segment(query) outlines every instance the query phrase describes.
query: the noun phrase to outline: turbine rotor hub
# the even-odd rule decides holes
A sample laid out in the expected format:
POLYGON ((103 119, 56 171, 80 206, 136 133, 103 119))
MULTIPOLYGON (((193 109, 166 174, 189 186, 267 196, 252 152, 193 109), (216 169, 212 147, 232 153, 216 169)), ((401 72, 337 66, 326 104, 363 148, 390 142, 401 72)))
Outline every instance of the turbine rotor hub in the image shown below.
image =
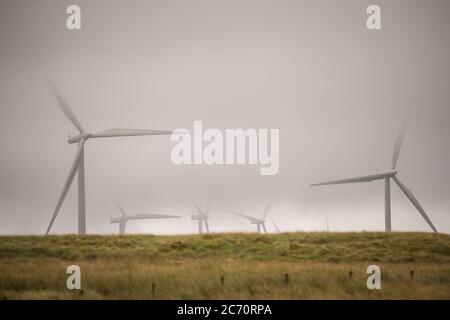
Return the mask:
POLYGON ((93 136, 92 135, 91 133, 85 133, 70 137, 69 136, 68 143, 70 144, 79 143, 82 139, 86 140, 93 136))
POLYGON ((396 175, 398 172, 397 170, 390 170, 386 172, 386 176, 388 177, 392 177, 396 175))

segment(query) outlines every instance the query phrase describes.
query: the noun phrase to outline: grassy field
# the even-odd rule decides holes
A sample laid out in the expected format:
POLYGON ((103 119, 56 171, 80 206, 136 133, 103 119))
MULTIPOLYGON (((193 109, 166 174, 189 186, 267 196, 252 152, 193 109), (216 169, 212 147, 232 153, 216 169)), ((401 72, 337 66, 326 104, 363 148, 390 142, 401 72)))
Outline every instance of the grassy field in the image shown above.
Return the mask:
POLYGON ((125 236, 0 236, 0 298, 7 299, 275 299, 450 299, 450 235, 414 233, 285 233, 268 235, 248 234, 221 234, 178 236, 129 235, 125 236), (66 267, 72 264, 80 265, 81 271, 82 291, 66 289, 66 267), (371 264, 380 265, 382 274, 381 290, 368 290, 366 286, 366 267, 371 264))

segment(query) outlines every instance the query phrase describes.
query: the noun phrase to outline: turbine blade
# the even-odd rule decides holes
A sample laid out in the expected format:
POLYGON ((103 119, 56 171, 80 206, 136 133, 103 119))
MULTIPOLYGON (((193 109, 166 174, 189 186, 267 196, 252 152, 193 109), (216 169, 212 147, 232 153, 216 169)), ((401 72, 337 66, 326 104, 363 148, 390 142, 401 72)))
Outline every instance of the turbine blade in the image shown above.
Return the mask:
POLYGON ((260 220, 253 217, 247 215, 232 211, 228 210, 228 212, 238 216, 242 217, 251 221, 258 220, 260 220))
POLYGON ((204 216, 205 214, 197 204, 194 200, 191 200, 197 211, 200 215, 204 216))
POLYGON ((85 141, 86 140, 82 139, 79 145, 74 159, 72 164, 67 178, 56 206, 49 225, 47 229, 46 234, 48 234, 61 207, 63 203, 72 182, 78 169, 78 167, 79 161, 83 151, 85 141))
POLYGON ((264 223, 261 224, 263 229, 266 234, 267 232, 267 230, 264 223))
POLYGON ((70 108, 67 102, 56 88, 55 86, 51 84, 51 89, 60 107, 64 113, 78 130, 82 135, 85 131, 76 117, 70 108))
POLYGON ((127 215, 125 211, 121 205, 119 204, 117 204, 117 207, 118 209, 121 213, 123 217, 126 217, 127 215))
POLYGON ((278 227, 272 218, 271 219, 271 220, 274 226, 278 233, 281 233, 278 227))
POLYGON ((208 234, 210 232, 209 227, 208 221, 206 220, 204 220, 205 226, 208 234))
POLYGON ((337 184, 354 183, 371 182, 369 181, 379 180, 384 178, 389 175, 386 173, 380 173, 378 174, 374 174, 370 175, 344 179, 325 182, 312 184, 309 186, 315 186, 330 185, 337 184))
POLYGON ((406 130, 406 124, 404 124, 401 129, 398 135, 394 144, 393 151, 393 156, 392 160, 391 169, 395 169, 397 164, 403 141, 406 130))
POLYGON ((271 198, 269 202, 265 208, 263 212, 262 219, 262 220, 266 220, 265 219, 273 203, 274 199, 274 198, 275 197, 271 198))
POLYGON ((431 220, 428 216, 425 211, 420 204, 411 191, 395 176, 393 176, 393 178, 396 183, 403 192, 407 197, 413 204, 434 232, 438 232, 436 228, 434 226, 431 220))
POLYGON ((95 133, 90 137, 95 138, 117 137, 136 136, 159 135, 173 134, 173 130, 157 130, 135 129, 121 129, 113 128, 115 129, 111 129, 96 133, 95 133))

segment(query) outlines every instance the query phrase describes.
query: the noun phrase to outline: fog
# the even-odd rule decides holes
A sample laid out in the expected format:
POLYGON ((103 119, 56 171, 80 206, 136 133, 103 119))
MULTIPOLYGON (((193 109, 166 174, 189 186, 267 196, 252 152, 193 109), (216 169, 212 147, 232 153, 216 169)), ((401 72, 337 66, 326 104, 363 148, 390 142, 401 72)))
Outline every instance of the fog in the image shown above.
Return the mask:
MULTIPOLYGON (((261 176, 256 165, 174 165, 169 155, 175 143, 167 136, 92 139, 87 142, 85 152, 87 219, 87 233, 118 233, 118 226, 110 224, 109 218, 120 215, 115 203, 120 203, 130 214, 150 212, 182 215, 182 219, 131 221, 126 228, 128 233, 176 234, 197 232, 197 224, 189 218, 195 211, 191 198, 203 206, 212 199, 210 225, 212 232, 254 231, 255 226, 226 212, 231 209, 259 217, 272 195, 276 198, 269 215, 282 231, 325 231, 327 219, 330 231, 384 230, 384 181, 312 188, 311 183, 374 173, 389 169, 394 141, 409 112, 408 128, 398 163, 399 178, 413 192, 440 232, 450 233, 450 104, 450 36, 450 1, 376 1, 381 8, 382 30, 369 31, 366 27, 366 9, 373 1, 202 0, 136 1, 76 1, 82 11, 82 30, 66 30, 66 8, 73 1, 12 1, 0 0, 0 234, 44 234, 76 151, 76 145, 67 144, 68 131, 72 136, 78 132, 61 111, 49 87, 49 78, 57 85, 83 126, 92 133, 110 128, 192 129, 195 120, 202 121, 204 128, 231 129, 235 128, 280 129, 279 173, 271 176, 261 176)), ((398 231, 430 231, 428 225, 400 190, 392 183, 392 229, 398 231)), ((77 233, 77 189, 75 180, 52 229, 52 233, 77 233)), ((268 220, 266 228, 275 233, 275 226, 268 220)))

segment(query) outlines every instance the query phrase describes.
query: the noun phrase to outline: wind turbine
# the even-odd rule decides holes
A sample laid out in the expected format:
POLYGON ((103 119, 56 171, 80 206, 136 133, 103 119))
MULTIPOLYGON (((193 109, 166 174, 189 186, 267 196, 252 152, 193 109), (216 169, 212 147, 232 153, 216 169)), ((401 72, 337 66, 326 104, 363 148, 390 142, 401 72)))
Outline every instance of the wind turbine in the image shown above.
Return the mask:
POLYGON ((127 215, 123 208, 119 205, 117 205, 118 208, 121 213, 121 216, 116 218, 111 218, 110 221, 112 223, 118 223, 119 225, 119 234, 122 235, 124 234, 126 225, 129 220, 138 220, 151 219, 172 218, 180 218, 180 216, 169 215, 157 214, 150 214, 142 213, 144 214, 127 215))
POLYGON ((313 184, 310 186, 316 186, 340 184, 369 182, 377 180, 384 180, 385 188, 385 232, 391 232, 391 210, 390 187, 390 180, 392 179, 398 186, 412 203, 435 233, 437 230, 423 208, 410 190, 401 182, 397 176, 398 172, 396 168, 406 129, 406 124, 401 129, 394 144, 392 161, 390 169, 384 172, 374 174, 370 175, 326 182, 313 184))
POLYGON ((78 130, 80 134, 68 138, 68 143, 71 144, 77 143, 78 147, 67 177, 46 232, 48 234, 61 207, 76 174, 78 173, 78 234, 86 234, 86 217, 85 194, 85 180, 84 157, 84 148, 86 141, 92 138, 122 137, 127 136, 165 135, 166 134, 170 134, 174 131, 164 130, 152 130, 130 129, 111 129, 95 133, 90 133, 86 132, 70 108, 66 101, 55 87, 51 86, 53 92, 59 105, 64 113, 78 130))
POLYGON ((231 213, 246 219, 249 220, 251 224, 256 224, 257 226, 257 232, 261 234, 261 227, 266 234, 267 230, 265 226, 265 220, 270 209, 272 205, 274 199, 272 198, 267 205, 264 210, 262 216, 262 218, 257 218, 247 215, 233 211, 227 210, 231 213))
POLYGON ((203 225, 204 223, 207 233, 209 233, 210 232, 208 222, 209 217, 210 201, 206 204, 206 206, 205 210, 203 210, 193 201, 192 201, 198 213, 197 215, 192 215, 191 218, 193 220, 197 220, 198 222, 198 227, 199 233, 200 235, 203 231, 203 225))

